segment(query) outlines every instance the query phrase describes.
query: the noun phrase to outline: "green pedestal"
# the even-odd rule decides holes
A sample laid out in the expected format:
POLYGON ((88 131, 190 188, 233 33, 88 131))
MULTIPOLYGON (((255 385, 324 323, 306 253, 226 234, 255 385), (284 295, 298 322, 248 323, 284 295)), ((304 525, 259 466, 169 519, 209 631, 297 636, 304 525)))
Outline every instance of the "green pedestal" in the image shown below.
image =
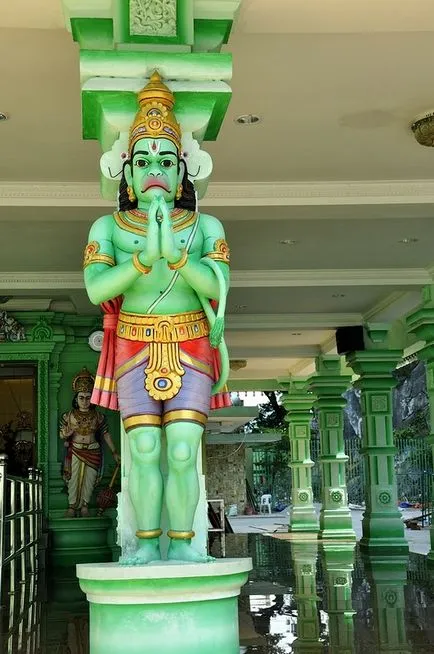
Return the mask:
POLYGON ((290 466, 292 473, 291 477, 292 482, 289 532, 318 532, 319 528, 318 520, 313 503, 312 478, 311 470, 314 465, 310 455, 310 425, 312 418, 311 411, 315 397, 309 392, 307 379, 292 379, 287 383, 283 381, 282 386, 287 386, 287 391, 283 396, 283 404, 287 412, 285 419, 288 423, 291 452, 291 461, 290 466))
POLYGON ((77 572, 82 590, 86 593, 90 606, 90 654, 141 654, 145 652, 165 654, 239 654, 237 597, 252 567, 251 559, 226 559, 207 564, 188 564, 164 562, 145 566, 129 567, 112 564, 86 564, 77 566, 77 572))

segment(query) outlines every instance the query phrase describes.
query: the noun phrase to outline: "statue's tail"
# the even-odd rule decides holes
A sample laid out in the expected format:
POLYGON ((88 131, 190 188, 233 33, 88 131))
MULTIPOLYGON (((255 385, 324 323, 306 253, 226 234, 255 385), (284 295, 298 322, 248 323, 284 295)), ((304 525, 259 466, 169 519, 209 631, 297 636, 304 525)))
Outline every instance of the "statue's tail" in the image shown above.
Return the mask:
POLYGON ((208 298, 198 295, 210 326, 210 331, 209 338, 211 346, 219 351, 221 362, 220 377, 213 386, 212 393, 215 394, 222 391, 228 379, 230 370, 229 363, 229 356, 224 337, 226 300, 228 288, 222 271, 217 263, 208 257, 205 257, 201 260, 212 269, 216 276, 219 286, 219 299, 217 312, 214 311, 208 298))

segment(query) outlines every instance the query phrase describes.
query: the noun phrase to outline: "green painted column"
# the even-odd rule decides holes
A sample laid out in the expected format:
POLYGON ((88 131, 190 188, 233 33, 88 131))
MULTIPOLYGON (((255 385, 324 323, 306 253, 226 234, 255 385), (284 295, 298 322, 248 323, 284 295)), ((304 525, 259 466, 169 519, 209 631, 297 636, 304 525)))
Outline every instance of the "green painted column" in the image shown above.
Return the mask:
POLYGON ((408 556, 365 556, 364 561, 367 578, 371 588, 371 604, 373 609, 374 631, 377 638, 375 652, 395 654, 410 654, 413 650, 407 640, 405 617, 405 587, 407 579, 408 556))
POLYGON ((408 552, 408 545, 404 535, 404 526, 397 505, 397 484, 394 463, 395 449, 393 439, 392 412, 392 390, 396 382, 392 374, 402 356, 401 350, 375 349, 347 353, 347 361, 356 374, 361 375, 354 385, 361 390, 362 422, 362 453, 364 457, 365 509, 362 524, 363 534, 360 545, 373 553, 408 552))
POLYGON ((312 418, 312 408, 315 398, 308 388, 308 380, 304 377, 283 382, 282 386, 286 389, 282 398, 284 407, 287 413, 285 419, 288 423, 291 458, 290 468, 292 472, 291 476, 292 484, 289 532, 318 532, 319 528, 318 519, 313 504, 312 479, 311 470, 314 464, 310 455, 310 442, 311 438, 310 425, 312 418))
POLYGON ((297 603, 297 638, 293 643, 293 652, 319 652, 323 651, 323 645, 320 641, 320 630, 318 608, 317 603, 319 599, 316 586, 316 565, 318 550, 318 543, 301 540, 291 542, 291 552, 295 578, 295 593, 294 598, 297 603))
MULTIPOLYGON (((431 445, 434 459, 434 286, 428 286, 423 290, 422 303, 419 308, 407 317, 407 325, 409 332, 414 334, 420 339, 425 341, 425 347, 418 351, 418 358, 425 361, 426 367, 426 380, 430 411, 430 435, 427 439, 431 445)), ((430 528, 430 539, 431 543, 430 550, 427 556, 429 562, 434 563, 434 520, 430 528)), ((431 485, 431 505, 434 506, 434 476, 431 485)))
POLYGON ((355 651, 354 646, 354 624, 353 617, 356 612, 352 606, 352 573, 354 566, 354 557, 355 543, 341 543, 337 544, 323 543, 322 551, 323 568, 325 572, 326 591, 325 608, 329 617, 329 639, 330 651, 334 654, 351 654, 355 651))
POLYGON ((355 540, 356 538, 352 525, 351 513, 348 507, 348 497, 346 483, 346 463, 348 459, 345 453, 343 428, 344 422, 344 407, 346 403, 343 394, 350 385, 352 377, 341 375, 341 360, 339 356, 321 356, 316 359, 316 374, 310 378, 309 388, 317 398, 314 404, 318 416, 321 452, 320 457, 322 476, 322 506, 320 514, 320 534, 323 539, 336 539, 355 540))

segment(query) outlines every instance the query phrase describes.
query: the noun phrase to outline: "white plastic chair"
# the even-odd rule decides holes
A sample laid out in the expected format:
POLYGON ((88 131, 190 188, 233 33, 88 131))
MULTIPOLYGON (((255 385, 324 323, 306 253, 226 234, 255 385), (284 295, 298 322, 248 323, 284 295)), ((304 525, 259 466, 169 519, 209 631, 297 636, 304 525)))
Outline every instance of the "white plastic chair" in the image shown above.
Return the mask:
POLYGON ((260 508, 260 513, 267 512, 267 510, 270 515, 271 513, 271 501, 272 497, 271 494, 263 494, 260 499, 260 505, 259 510, 260 508))

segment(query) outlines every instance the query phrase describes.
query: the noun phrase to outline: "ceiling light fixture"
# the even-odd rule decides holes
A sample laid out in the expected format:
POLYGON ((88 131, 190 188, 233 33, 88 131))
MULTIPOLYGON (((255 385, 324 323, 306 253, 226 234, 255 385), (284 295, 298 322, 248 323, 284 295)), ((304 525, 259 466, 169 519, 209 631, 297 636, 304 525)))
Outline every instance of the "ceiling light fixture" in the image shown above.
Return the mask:
POLYGON ((0 112, 0 121, 5 121, 9 119, 9 115, 8 114, 4 112, 0 112))
POLYGON ((398 241, 398 243, 405 244, 413 244, 419 241, 419 239, 414 237, 404 237, 398 241))
POLYGON ((298 242, 297 240, 289 239, 283 239, 278 242, 283 245, 287 245, 291 246, 297 244, 298 242))
POLYGON ((260 122, 260 118, 258 115, 252 114, 245 114, 238 116, 235 120, 236 123, 242 125, 251 125, 256 124, 260 122))
POLYGON ((411 125, 411 129, 416 140, 421 145, 429 147, 434 147, 434 112, 430 111, 417 117, 411 125))
POLYGON ((247 360, 237 360, 231 359, 230 362, 230 369, 233 371, 237 371, 246 367, 247 365, 247 360))

